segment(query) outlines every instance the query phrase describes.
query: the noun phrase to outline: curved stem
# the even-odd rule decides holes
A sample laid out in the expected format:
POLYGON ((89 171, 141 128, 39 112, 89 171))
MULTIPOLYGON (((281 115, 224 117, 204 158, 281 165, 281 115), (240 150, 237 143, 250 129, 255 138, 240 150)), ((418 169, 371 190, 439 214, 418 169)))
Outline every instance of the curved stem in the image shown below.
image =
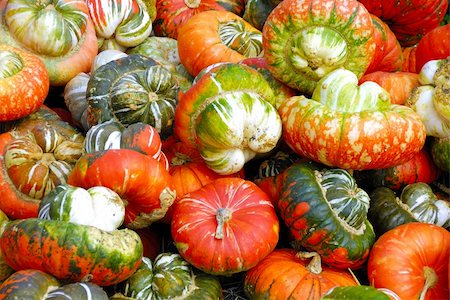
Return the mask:
POLYGON ((308 265, 306 267, 310 272, 317 275, 321 273, 322 271, 321 263, 321 259, 320 255, 316 252, 307 252, 299 251, 301 252, 297 252, 296 256, 302 259, 305 259, 312 258, 308 265))
POLYGON ((215 234, 215 238, 218 239, 223 239, 224 235, 224 224, 230 220, 232 215, 232 211, 230 209, 226 208, 219 208, 216 215, 217 225, 215 234))
POLYGON ((425 279, 425 282, 422 290, 419 297, 419 300, 424 300, 427 292, 430 288, 432 288, 436 285, 438 281, 438 277, 435 271, 431 268, 427 266, 425 266, 423 270, 423 274, 425 279))
POLYGON ((191 9, 199 7, 199 6, 201 2, 201 0, 185 0, 184 3, 185 3, 187 7, 191 8, 191 9))

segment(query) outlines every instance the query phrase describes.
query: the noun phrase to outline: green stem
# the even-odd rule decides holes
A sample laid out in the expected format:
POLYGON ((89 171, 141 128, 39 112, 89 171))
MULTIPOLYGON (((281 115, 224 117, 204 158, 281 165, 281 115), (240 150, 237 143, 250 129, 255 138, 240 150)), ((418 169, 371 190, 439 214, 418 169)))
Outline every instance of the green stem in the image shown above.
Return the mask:
POLYGON ((432 288, 436 285, 438 281, 438 277, 437 275, 433 269, 427 266, 425 266, 423 271, 424 279, 425 277, 425 282, 422 290, 419 297, 419 300, 424 300, 427 292, 430 288, 432 288))

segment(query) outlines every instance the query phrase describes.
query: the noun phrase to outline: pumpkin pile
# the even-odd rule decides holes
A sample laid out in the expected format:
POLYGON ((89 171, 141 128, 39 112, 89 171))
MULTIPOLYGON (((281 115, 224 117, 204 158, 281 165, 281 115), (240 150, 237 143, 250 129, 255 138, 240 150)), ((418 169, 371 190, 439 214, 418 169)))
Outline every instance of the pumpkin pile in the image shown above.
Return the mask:
POLYGON ((0 0, 0 299, 250 299, 450 299, 450 17, 448 0, 377 1, 353 0, 0 0))

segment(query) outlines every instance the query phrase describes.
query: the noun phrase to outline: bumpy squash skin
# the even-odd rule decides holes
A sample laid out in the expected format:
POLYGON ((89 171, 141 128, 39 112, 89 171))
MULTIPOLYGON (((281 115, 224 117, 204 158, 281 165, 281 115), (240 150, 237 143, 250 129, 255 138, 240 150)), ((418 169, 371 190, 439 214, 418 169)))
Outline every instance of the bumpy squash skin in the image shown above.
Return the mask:
POLYGON ((343 268, 359 268, 368 258, 370 248, 375 240, 375 234, 371 225, 366 218, 359 229, 353 228, 338 217, 329 204, 330 199, 326 199, 324 192, 314 173, 322 168, 318 165, 311 162, 296 163, 281 174, 284 178, 278 205, 280 216, 288 227, 292 238, 296 244, 305 248, 310 251, 316 251, 321 255, 322 261, 334 267, 343 268))
POLYGON ((6 227, 0 239, 0 247, 8 264, 15 270, 21 270, 30 268, 40 270, 48 273, 59 279, 75 282, 91 278, 90 282, 103 286, 112 285, 128 278, 138 267, 142 257, 143 251, 142 243, 138 235, 133 231, 128 229, 118 230, 109 233, 90 226, 78 225, 71 223, 52 220, 45 220, 34 218, 11 221, 6 227))

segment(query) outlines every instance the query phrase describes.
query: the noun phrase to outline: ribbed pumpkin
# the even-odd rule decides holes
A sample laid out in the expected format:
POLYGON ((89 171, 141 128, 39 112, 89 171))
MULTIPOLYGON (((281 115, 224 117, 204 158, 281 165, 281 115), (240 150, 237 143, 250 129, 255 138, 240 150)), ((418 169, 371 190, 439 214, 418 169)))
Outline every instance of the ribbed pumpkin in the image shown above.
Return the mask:
POLYGON ((355 0, 289 0, 283 1, 272 10, 267 19, 262 31, 263 37, 263 52, 269 68, 274 77, 304 94, 309 95, 313 92, 317 82, 328 73, 339 68, 345 68, 355 73, 358 78, 362 76, 371 62, 375 49, 375 42, 373 38, 374 27, 371 16, 361 3, 355 0))
POLYGON ((171 226, 171 232, 173 240, 179 252, 183 258, 195 267, 209 274, 228 275, 248 270, 253 267, 262 259, 274 250, 278 241, 279 229, 279 223, 274 208, 267 195, 252 182, 238 178, 219 178, 200 189, 190 193, 177 202, 174 208, 171 226))
POLYGON ((309 252, 298 252, 292 249, 284 248, 275 250, 254 267, 245 273, 244 284, 244 289, 246 294, 252 299, 264 299, 283 300, 287 299, 308 300, 319 299, 332 288, 340 286, 355 286, 358 284, 352 276, 347 270, 340 270, 321 265, 320 257, 317 253, 309 252))
POLYGON ((124 224, 131 228, 143 228, 164 217, 168 209, 172 204, 176 196, 173 184, 173 180, 163 164, 151 157, 130 149, 110 149, 93 153, 85 154, 79 158, 68 178, 67 182, 71 185, 86 188, 86 189, 94 186, 105 186, 116 192, 126 203, 126 208, 124 224))

